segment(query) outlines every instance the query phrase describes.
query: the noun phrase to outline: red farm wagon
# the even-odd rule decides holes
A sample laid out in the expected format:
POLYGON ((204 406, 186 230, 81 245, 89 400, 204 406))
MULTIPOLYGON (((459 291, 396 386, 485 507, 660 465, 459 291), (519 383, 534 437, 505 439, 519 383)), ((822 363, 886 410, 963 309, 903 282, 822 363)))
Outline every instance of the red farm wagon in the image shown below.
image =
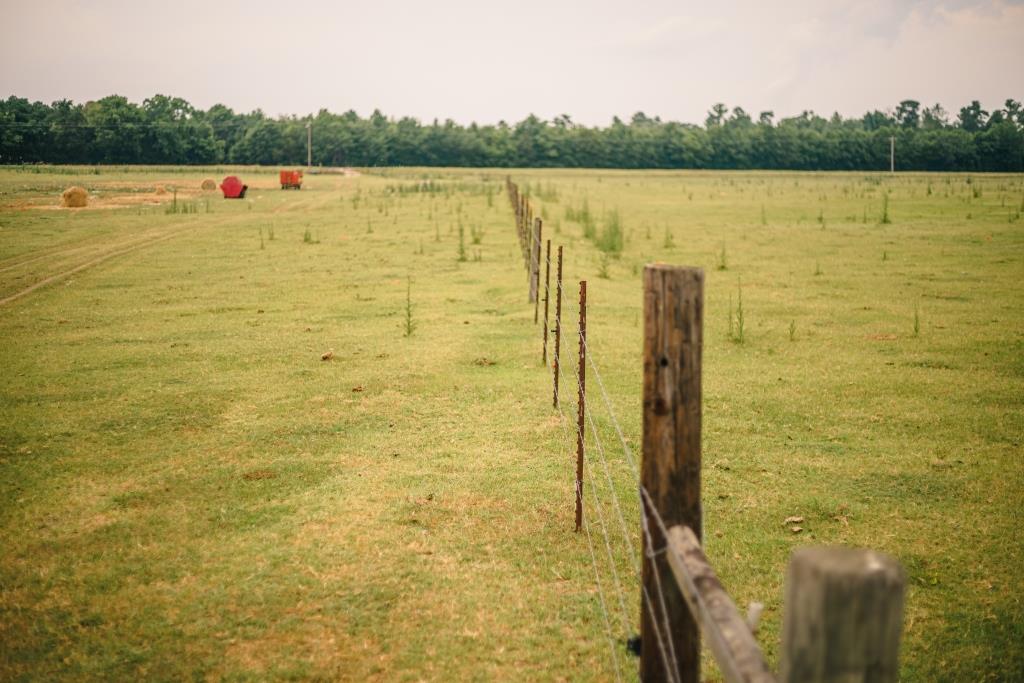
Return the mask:
POLYGON ((281 189, 301 189, 303 174, 302 170, 281 170, 279 174, 281 189))

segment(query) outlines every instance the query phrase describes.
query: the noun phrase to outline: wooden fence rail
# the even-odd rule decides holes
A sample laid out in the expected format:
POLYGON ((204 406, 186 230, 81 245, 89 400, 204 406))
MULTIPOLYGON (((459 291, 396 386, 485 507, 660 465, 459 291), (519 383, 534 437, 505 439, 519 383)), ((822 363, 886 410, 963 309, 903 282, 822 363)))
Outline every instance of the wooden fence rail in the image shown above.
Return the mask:
POLYGON ((697 538, 690 528, 682 526, 674 526, 668 530, 668 551, 666 555, 672 572, 691 614, 703 633, 725 679, 730 683, 773 683, 775 678, 769 669, 754 635, 721 584, 707 559, 697 538))

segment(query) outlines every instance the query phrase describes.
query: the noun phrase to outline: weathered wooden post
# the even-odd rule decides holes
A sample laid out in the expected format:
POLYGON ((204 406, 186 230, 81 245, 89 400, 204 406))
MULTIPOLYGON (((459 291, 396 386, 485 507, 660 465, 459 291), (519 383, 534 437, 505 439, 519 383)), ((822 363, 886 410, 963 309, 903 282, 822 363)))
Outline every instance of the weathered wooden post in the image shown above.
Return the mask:
MULTIPOLYGON (((531 261, 533 248, 533 240, 535 232, 535 227, 531 208, 528 212, 528 219, 525 226, 526 230, 526 251, 524 255, 528 277, 528 285, 532 288, 532 275, 533 269, 531 261)), ((528 301, 532 303, 532 296, 528 301)))
POLYGON ((696 683, 699 679, 700 638, 698 628, 688 609, 664 553, 657 554, 667 543, 663 530, 679 524, 691 528, 699 541, 702 535, 701 475, 701 378, 704 273, 699 269, 657 264, 644 267, 643 434, 643 455, 641 469, 643 524, 650 536, 643 555, 642 576, 640 679, 645 682, 678 681, 682 683, 696 683), (667 652, 660 652, 656 630, 660 630, 667 652), (666 671, 666 664, 679 667, 677 672, 666 671), (647 604, 645 595, 651 596, 653 604, 647 604))
POLYGON ((576 504, 575 529, 577 533, 582 529, 583 498, 582 491, 583 481, 586 397, 585 393, 586 359, 586 325, 587 285, 586 281, 580 281, 579 317, 578 396, 577 447, 576 480, 576 504))
POLYGON ((520 243, 521 251, 525 256, 524 236, 524 226, 526 218, 526 196, 520 195, 519 209, 517 226, 518 236, 520 243))
POLYGON ((522 197, 522 218, 520 227, 521 229, 521 245, 525 254, 525 241, 527 236, 526 233, 526 226, 529 219, 529 203, 527 198, 524 194, 522 197))
POLYGON ((532 280, 532 273, 533 267, 532 263, 533 241, 535 234, 535 220, 533 214, 533 207, 529 206, 528 221, 526 225, 527 233, 527 247, 526 260, 529 276, 532 280))
POLYGON ((513 200, 513 207, 516 224, 517 234, 518 237, 518 229, 520 217, 521 204, 520 195, 519 197, 518 187, 513 184, 514 189, 513 200))
POLYGON ((551 240, 546 240, 545 265, 545 297, 544 295, 545 312, 543 324, 543 346, 542 361, 545 366, 547 365, 547 349, 548 343, 549 321, 550 285, 551 255, 551 240))
POLYGON ((529 245, 533 215, 532 217, 532 208, 529 203, 528 199, 524 199, 524 205, 525 209, 523 225, 523 249, 524 267, 529 271, 530 267, 529 262, 530 243, 529 245))
POLYGON ((560 345, 562 325, 561 321, 562 317, 562 283, 563 261, 563 248, 560 244, 558 248, 557 258, 556 291, 555 335, 554 346, 553 377, 553 407, 557 409, 559 405, 560 351, 560 345))
POLYGON ((534 323, 538 323, 539 307, 539 280, 540 264, 542 229, 542 218, 536 218, 534 224, 531 243, 530 295, 530 301, 535 304, 535 310, 534 323))
POLYGON ((903 618, 904 574, 898 562, 890 556, 875 551, 837 547, 823 548, 801 548, 794 552, 788 569, 786 582, 781 663, 781 683, 844 683, 850 681, 877 683, 894 683, 899 679, 898 653, 903 618))

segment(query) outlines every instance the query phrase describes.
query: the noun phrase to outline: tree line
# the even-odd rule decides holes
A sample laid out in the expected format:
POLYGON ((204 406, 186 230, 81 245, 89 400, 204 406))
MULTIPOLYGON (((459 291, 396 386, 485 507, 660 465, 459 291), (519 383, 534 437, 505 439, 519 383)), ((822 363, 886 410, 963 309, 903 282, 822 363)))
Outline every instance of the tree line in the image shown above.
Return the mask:
POLYGON ((314 116, 266 116, 261 110, 239 114, 220 103, 202 111, 181 98, 156 95, 137 104, 117 95, 83 103, 60 100, 49 105, 13 96, 0 101, 0 163, 133 164, 219 164, 305 165, 307 153, 307 125, 312 131, 312 164, 340 166, 586 167, 591 168, 847 170, 889 170, 890 137, 895 139, 897 170, 1024 172, 1024 111, 1019 101, 1007 100, 1003 108, 988 112, 975 100, 953 116, 940 106, 927 107, 907 99, 889 111, 872 111, 859 118, 823 117, 809 111, 777 121, 772 111, 761 112, 756 119, 741 108, 714 104, 702 126, 665 120, 636 112, 627 123, 617 117, 605 128, 578 124, 565 114, 546 121, 532 115, 515 124, 460 125, 450 120, 425 124, 414 118, 388 118, 378 110, 364 119, 352 110, 339 115, 323 109, 314 116))

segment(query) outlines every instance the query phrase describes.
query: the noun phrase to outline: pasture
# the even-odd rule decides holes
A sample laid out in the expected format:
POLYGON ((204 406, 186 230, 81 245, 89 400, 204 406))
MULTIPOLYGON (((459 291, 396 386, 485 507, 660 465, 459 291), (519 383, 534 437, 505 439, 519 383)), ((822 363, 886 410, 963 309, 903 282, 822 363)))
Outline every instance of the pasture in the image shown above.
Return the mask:
MULTIPOLYGON (((594 481, 595 498, 610 517, 613 494, 638 538, 637 492, 616 433, 616 420, 633 448, 640 442, 641 270, 652 261, 702 266, 706 272, 704 372, 704 520, 706 550, 733 598, 767 605, 759 638, 770 660, 777 659, 784 570, 791 550, 803 544, 843 544, 881 549, 900 559, 909 576, 901 669, 904 681, 1019 680, 1024 676, 1024 547, 1020 493, 1024 487, 1024 179, 1020 175, 377 169, 346 175, 308 175, 301 192, 278 190, 276 169, 233 168, 251 187, 244 201, 198 191, 202 178, 224 176, 226 169, 30 167, 0 171, 0 680, 609 680, 615 676, 587 538, 573 532, 574 411, 568 398, 563 417, 551 407, 551 391, 504 182, 507 175, 529 192, 544 221, 544 237, 565 246, 565 320, 575 321, 577 281, 588 280, 588 341, 616 418, 594 393, 593 410, 612 482, 594 481), (90 209, 57 209, 60 191, 76 183, 98 195, 90 209)), ((624 585, 608 604, 619 658, 634 671, 622 641, 636 629, 639 595, 624 542, 613 538, 612 553, 624 585)), ((563 362, 575 364, 575 338, 563 338, 563 362)), ((610 566, 596 563, 606 591, 612 592, 610 566)))

